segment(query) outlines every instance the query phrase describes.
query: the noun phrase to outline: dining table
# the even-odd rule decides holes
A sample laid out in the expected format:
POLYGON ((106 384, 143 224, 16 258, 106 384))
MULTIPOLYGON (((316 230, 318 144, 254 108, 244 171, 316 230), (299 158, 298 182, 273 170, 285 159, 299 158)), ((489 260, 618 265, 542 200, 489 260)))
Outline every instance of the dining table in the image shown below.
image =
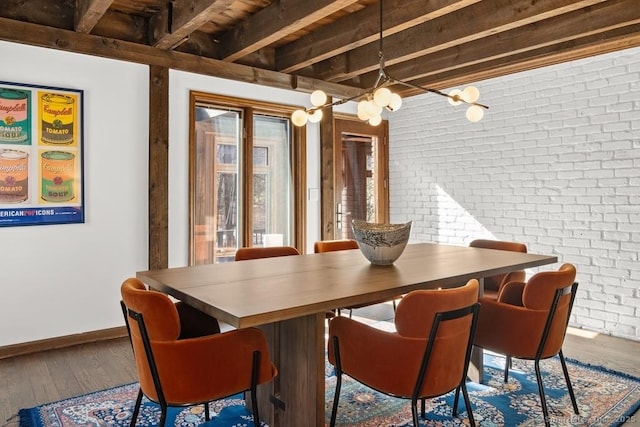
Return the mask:
MULTIPOLYGON (((259 386, 258 403, 261 419, 270 426, 325 426, 325 340, 326 312, 334 309, 392 299, 417 289, 435 289, 461 286, 471 279, 477 279, 482 283, 484 277, 556 263, 558 257, 539 254, 514 252, 435 243, 410 243, 393 265, 372 265, 358 249, 215 264, 198 265, 137 272, 136 276, 151 288, 163 292, 236 328, 257 327, 264 331, 269 344, 270 355, 279 372, 272 382, 259 386)), ((476 382, 482 379, 482 351, 475 348, 469 376, 476 382)))

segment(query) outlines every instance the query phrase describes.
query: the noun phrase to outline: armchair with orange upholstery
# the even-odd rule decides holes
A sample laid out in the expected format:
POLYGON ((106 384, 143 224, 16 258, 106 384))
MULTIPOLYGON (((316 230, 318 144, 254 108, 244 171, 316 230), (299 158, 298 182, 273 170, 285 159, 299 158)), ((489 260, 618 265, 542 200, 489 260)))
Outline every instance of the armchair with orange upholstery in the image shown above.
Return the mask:
POLYGON ((456 417, 460 389, 463 395, 470 424, 475 425, 465 382, 469 363, 478 306, 478 281, 474 279, 462 287, 437 290, 416 290, 405 295, 398 305, 395 318, 396 332, 387 332, 347 318, 339 316, 331 320, 329 328, 328 361, 335 366, 337 379, 330 426, 335 426, 341 386, 342 374, 346 374, 369 387, 394 397, 411 399, 414 427, 419 427, 417 400, 421 399, 423 419, 425 415, 424 400, 456 390, 452 414, 456 417))
POLYGON ((549 425, 547 405, 539 365, 539 360, 559 356, 568 390, 575 414, 579 413, 562 350, 563 343, 578 284, 574 282, 576 275, 576 268, 571 264, 563 264, 558 271, 547 271, 537 273, 526 282, 508 282, 501 290, 497 300, 482 299, 474 345, 491 351, 506 355, 504 382, 507 382, 511 358, 534 360, 535 368, 545 425, 549 425))
MULTIPOLYGON (((500 289, 507 283, 511 281, 524 281, 526 277, 525 272, 521 270, 484 278, 483 297, 495 300, 497 299, 500 289)), ((508 241, 504 241, 481 239, 477 239, 472 241, 469 245, 471 247, 491 249, 518 252, 527 253, 527 246, 521 243, 508 241)))
POLYGON ((338 239, 334 240, 328 240, 316 241, 314 244, 314 253, 321 253, 335 251, 355 249, 359 249, 358 245, 356 241, 352 239, 338 239))
POLYGON ((167 295, 147 289, 141 281, 135 278, 129 278, 121 285, 121 303, 133 349, 140 387, 130 426, 135 426, 143 395, 161 406, 160 426, 164 426, 168 406, 186 406, 204 404, 205 418, 209 420, 209 402, 250 390, 253 407, 254 425, 260 425, 256 395, 257 385, 268 382, 278 373, 271 361, 265 337, 260 330, 253 328, 241 329, 197 337, 197 331, 185 334, 191 338, 180 338, 183 333, 183 327, 177 307, 167 295))
POLYGON ((295 248, 290 246, 273 246, 271 247, 246 247, 238 248, 235 255, 235 261, 238 261, 254 259, 276 257, 283 256, 300 255, 299 251, 295 248))

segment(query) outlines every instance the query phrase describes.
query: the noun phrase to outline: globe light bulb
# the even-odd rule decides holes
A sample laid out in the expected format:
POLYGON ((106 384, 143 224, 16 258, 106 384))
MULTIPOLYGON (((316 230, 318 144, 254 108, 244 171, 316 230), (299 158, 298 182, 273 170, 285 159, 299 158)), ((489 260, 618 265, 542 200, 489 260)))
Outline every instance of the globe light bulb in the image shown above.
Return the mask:
POLYGON ((386 88, 382 87, 377 89, 374 93, 373 97, 373 101, 380 107, 384 107, 388 106, 391 100, 391 91, 386 88))
POLYGON ((458 105, 462 103, 462 97, 463 93, 461 90, 457 89, 453 89, 453 90, 449 92, 449 96, 448 100, 451 105, 458 105))
POLYGON ((476 87, 472 86, 467 86, 462 92, 462 99, 468 103, 472 103, 477 101, 479 97, 479 91, 476 87))
POLYGON ((327 102, 327 96, 324 91, 320 90, 316 90, 312 92, 310 96, 310 100, 313 106, 317 107, 323 105, 327 102))
POLYGON ((316 123, 320 122, 323 116, 323 114, 322 110, 318 109, 313 112, 313 114, 310 114, 308 117, 309 122, 316 123))
POLYGON ((371 116, 379 115, 382 111, 382 107, 377 104, 373 99, 372 99, 367 102, 368 106, 367 105, 368 110, 366 111, 369 111, 371 116))
POLYGON ((382 122, 382 118, 381 115, 375 115, 368 120, 369 124, 373 126, 377 126, 382 122))
POLYGON ((390 99, 390 101, 387 107, 388 110, 393 111, 397 111, 402 105, 402 99, 400 95, 396 93, 392 93, 390 99))
POLYGON ((467 119, 471 122, 476 122, 480 121, 483 117, 484 113, 484 109, 481 107, 477 105, 472 105, 467 109, 466 114, 467 119))
POLYGON ((361 100, 357 105, 357 112, 358 118, 364 121, 368 120, 369 119, 371 115, 369 113, 368 106, 368 102, 365 100, 361 100))
POLYGON ((291 120, 294 125, 299 127, 303 126, 307 123, 308 117, 307 113, 303 110, 297 110, 292 113, 291 120))

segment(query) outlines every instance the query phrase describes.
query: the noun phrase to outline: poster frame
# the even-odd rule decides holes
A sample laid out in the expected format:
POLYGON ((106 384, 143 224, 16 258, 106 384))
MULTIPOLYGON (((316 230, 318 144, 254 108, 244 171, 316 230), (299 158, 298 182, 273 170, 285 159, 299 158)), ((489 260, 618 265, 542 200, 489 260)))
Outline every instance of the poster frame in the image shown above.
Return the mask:
POLYGON ((85 222, 84 160, 84 90, 0 80, 0 227, 81 223, 85 222), (5 122, 13 98, 8 98, 7 105, 3 104, 2 91, 13 94, 27 92, 25 127, 12 128, 5 122), (18 179, 25 186, 10 188, 16 184, 16 178, 8 175, 24 168, 23 154, 26 154, 26 178, 23 173, 18 179))

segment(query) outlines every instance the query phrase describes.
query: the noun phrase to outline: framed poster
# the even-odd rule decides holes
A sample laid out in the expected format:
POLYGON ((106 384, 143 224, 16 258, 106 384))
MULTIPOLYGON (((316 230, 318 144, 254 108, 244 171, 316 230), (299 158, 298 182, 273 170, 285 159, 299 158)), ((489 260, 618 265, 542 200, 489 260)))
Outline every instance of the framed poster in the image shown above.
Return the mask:
POLYGON ((83 91, 0 81, 0 227, 84 222, 83 161, 83 91))

